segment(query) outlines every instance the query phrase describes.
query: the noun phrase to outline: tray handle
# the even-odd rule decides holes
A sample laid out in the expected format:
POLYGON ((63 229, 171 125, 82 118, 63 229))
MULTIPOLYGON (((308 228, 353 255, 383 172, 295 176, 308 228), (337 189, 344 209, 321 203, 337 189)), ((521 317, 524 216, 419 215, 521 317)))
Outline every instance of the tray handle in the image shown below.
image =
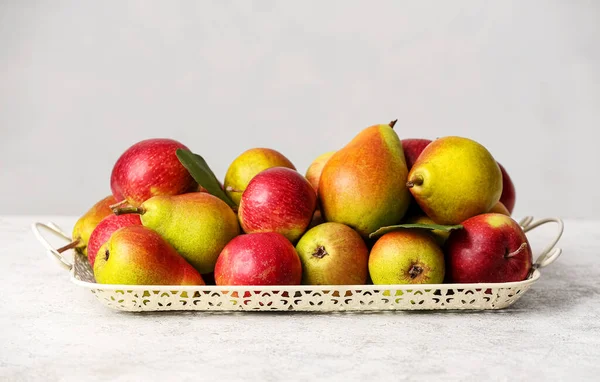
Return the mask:
POLYGON ((39 229, 43 229, 69 242, 73 242, 69 235, 65 233, 55 224, 51 222, 46 224, 38 222, 34 222, 31 227, 33 232, 37 239, 46 249, 49 256, 55 260, 64 268, 70 271, 73 267, 73 263, 64 257, 59 249, 54 248, 46 239, 39 229))
POLYGON ((533 265, 530 273, 537 269, 546 267, 558 259, 562 252, 562 248, 555 248, 555 246, 562 236, 564 229, 564 224, 562 220, 558 218, 546 218, 535 221, 532 216, 527 216, 519 222, 523 229, 526 233, 542 225, 549 223, 556 223, 558 226, 558 232, 553 240, 542 252, 537 258, 533 265))

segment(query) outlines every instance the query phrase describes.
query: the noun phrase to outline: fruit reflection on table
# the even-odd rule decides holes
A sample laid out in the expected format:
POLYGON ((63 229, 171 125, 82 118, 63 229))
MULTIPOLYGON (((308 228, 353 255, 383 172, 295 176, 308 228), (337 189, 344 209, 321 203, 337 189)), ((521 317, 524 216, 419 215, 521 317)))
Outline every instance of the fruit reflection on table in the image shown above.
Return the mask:
POLYGON ((134 144, 117 159, 110 178, 111 194, 94 205, 77 222, 73 230, 73 242, 59 250, 73 249, 87 256, 98 283, 137 285, 203 285, 207 282, 219 285, 329 285, 475 283, 520 281, 526 278, 532 266, 532 251, 522 228, 510 217, 515 205, 515 188, 507 172, 484 146, 468 138, 451 136, 431 140, 410 138, 400 141, 395 121, 362 129, 345 147, 317 156, 303 176, 281 152, 265 148, 252 148, 239 155, 230 165, 221 184, 202 156, 194 153, 181 143, 170 139, 147 139, 134 144))

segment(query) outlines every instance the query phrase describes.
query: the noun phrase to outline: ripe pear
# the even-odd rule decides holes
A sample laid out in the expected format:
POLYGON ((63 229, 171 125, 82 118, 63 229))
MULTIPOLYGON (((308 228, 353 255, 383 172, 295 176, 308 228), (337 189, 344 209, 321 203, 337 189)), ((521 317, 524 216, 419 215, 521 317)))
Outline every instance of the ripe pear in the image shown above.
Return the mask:
POLYGON ((493 157, 485 147, 474 141, 466 138, 451 136, 438 139, 429 144, 423 151, 409 173, 407 185, 415 199, 423 211, 435 222, 439 224, 458 224, 471 217, 489 211, 499 200, 502 190, 502 177, 500 169, 493 157))
POLYGON ((348 226, 333 222, 328 222, 317 226, 306 232, 297 244, 296 249, 302 263, 302 283, 308 285, 348 285, 365 284, 367 279, 369 250, 359 234, 348 226))
POLYGON ((321 211, 326 220, 345 224, 355 229, 365 238, 380 227, 399 223, 403 217, 411 200, 406 184, 407 168, 401 142, 390 123, 389 125, 374 125, 363 130, 349 143, 333 155, 323 168, 319 184, 319 196, 321 204, 321 211))
POLYGON ((165 241, 159 234, 148 228, 142 226, 134 225, 121 228, 113 233, 110 238, 99 250, 94 265, 94 275, 97 282, 103 284, 146 285, 205 285, 201 275, 176 252, 174 248, 165 241))
POLYGON ((73 241, 74 242, 58 250, 61 252, 68 249, 73 248, 78 252, 87 256, 87 247, 91 234, 99 223, 106 217, 112 214, 110 205, 117 203, 116 199, 112 195, 104 198, 95 204, 82 216, 79 219, 74 226, 72 234, 73 241))
POLYGON ((238 156, 230 165, 225 176, 224 181, 225 190, 230 199, 239 206, 242 194, 252 179, 256 175, 264 170, 274 167, 284 167, 296 170, 295 166, 282 154, 275 150, 266 148, 254 148, 246 151, 238 156))
POLYGON ((335 153, 335 151, 333 151, 322 154, 315 159, 308 168, 305 175, 306 178, 313 187, 317 193, 318 191, 318 187, 322 171, 324 167, 328 161, 335 153))
POLYGON ((88 261, 93 269, 96 256, 100 248, 111 236, 115 231, 123 227, 133 225, 141 225, 140 215, 118 215, 111 214, 103 219, 97 226, 92 233, 88 242, 87 250, 88 252, 88 261))
POLYGON ((444 282, 445 266, 444 254, 431 234, 419 229, 404 229, 385 234, 377 240, 371 251, 368 264, 370 275, 374 284, 378 285, 397 284, 435 284, 444 282))
POLYGON ((172 245, 175 249, 181 255, 202 274, 212 272, 220 252, 228 242, 240 233, 240 229, 236 214, 232 210, 225 202, 210 194, 203 192, 191 193, 171 196, 167 195, 154 196, 143 203, 138 207, 130 207, 118 208, 113 211, 117 214, 130 213, 137 213, 141 215, 141 220, 143 225, 156 231, 172 245))

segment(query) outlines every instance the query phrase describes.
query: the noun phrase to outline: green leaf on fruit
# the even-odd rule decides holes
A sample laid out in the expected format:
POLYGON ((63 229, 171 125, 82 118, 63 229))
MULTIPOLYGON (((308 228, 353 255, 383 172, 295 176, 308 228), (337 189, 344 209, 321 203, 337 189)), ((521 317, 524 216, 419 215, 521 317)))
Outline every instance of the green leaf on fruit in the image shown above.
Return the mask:
POLYGON ((179 149, 176 152, 178 159, 187 170, 197 183, 207 190, 207 192, 221 199, 231 207, 237 209, 235 204, 228 196, 222 188, 216 177, 202 156, 193 153, 187 150, 179 149))
POLYGON ((444 225, 434 224, 412 223, 402 224, 382 227, 377 230, 369 235, 369 238, 372 238, 383 235, 387 233, 403 229, 420 229, 437 230, 447 232, 454 230, 462 229, 464 227, 461 225, 444 225))

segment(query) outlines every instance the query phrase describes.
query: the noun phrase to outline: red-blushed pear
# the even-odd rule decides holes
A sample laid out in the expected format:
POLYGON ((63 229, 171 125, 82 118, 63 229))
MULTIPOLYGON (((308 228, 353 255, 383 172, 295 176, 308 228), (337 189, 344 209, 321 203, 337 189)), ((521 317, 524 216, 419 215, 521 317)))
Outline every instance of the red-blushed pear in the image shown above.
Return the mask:
POLYGON ((516 193, 514 185, 512 181, 505 168, 498 162, 502 175, 502 179, 503 187, 501 196, 500 200, 504 205, 511 215, 514 210, 516 199, 516 193))
POLYGON ((111 188, 114 196, 118 201, 125 200, 132 206, 138 206, 146 200, 156 195, 176 195, 197 190, 198 185, 176 156, 177 149, 188 149, 182 144, 172 139, 149 139, 138 142, 126 150, 117 161, 113 168, 111 175, 111 188))
POLYGON ((99 201, 95 204, 83 215, 79 218, 74 226, 72 234, 73 241, 70 243, 58 249, 59 254, 69 249, 75 249, 77 252, 87 256, 88 252, 87 247, 90 237, 92 233, 101 220, 112 213, 110 206, 116 202, 113 196, 108 196, 99 201))
POLYGON ((411 138, 402 140, 402 145, 405 156, 406 162, 407 167, 409 171, 417 160, 420 155, 427 145, 428 145, 433 141, 426 139, 420 139, 411 138))
POLYGON ((305 175, 306 178, 313 187, 317 193, 318 191, 318 187, 322 171, 325 165, 331 157, 336 151, 332 151, 322 154, 315 159, 308 168, 305 175))
POLYGON ((369 272, 373 283, 377 285, 398 284, 434 284, 443 283, 445 272, 444 254, 430 233, 419 229, 403 229, 396 231, 390 232, 380 237, 372 248, 369 259, 369 272))
POLYGON ((180 195, 165 195, 155 196, 142 203, 139 207, 123 207, 114 209, 115 214, 139 214, 143 225, 156 231, 174 247, 176 251, 180 254, 202 274, 212 272, 220 252, 229 241, 240 233, 240 229, 236 215, 224 201, 206 192, 193 192, 180 195))
POLYGON ((369 252, 361 236, 351 228, 340 223, 330 222, 316 226, 305 233, 296 245, 296 249, 302 263, 303 272, 302 283, 309 285, 354 285, 366 283, 368 272, 368 262, 369 252))
POLYGON ((316 206, 316 193, 308 181, 297 171, 281 167, 276 167, 262 171, 251 180, 242 196, 238 212, 239 221, 245 233, 270 232, 278 232, 294 243, 304 233, 311 222, 316 206))
POLYGON ((532 252, 526 236, 519 224, 509 217, 501 214, 490 213, 476 216, 469 219, 462 223, 464 229, 452 231, 445 247, 448 271, 448 281, 456 283, 496 283, 522 281, 527 277, 532 265, 532 252))
POLYGON ((302 277, 302 268, 300 260, 292 244, 283 235, 273 232, 242 234, 229 242, 219 256, 215 269, 214 276, 217 285, 299 285, 302 277))
POLYGON ((159 234, 148 228, 141 226, 134 225, 121 228, 113 233, 110 238, 99 250, 94 265, 94 275, 97 282, 101 284, 149 285, 205 285, 201 275, 176 252, 174 248, 163 239, 159 234))
POLYGON ((278 151, 267 148, 252 148, 239 155, 230 165, 225 176, 224 181, 225 190, 230 199, 239 206, 242 194, 252 179, 259 173, 267 169, 275 167, 282 167, 297 170, 291 161, 278 151))
POLYGON ((353 140, 333 155, 325 165, 322 171, 319 186, 319 195, 321 210, 326 221, 331 221, 345 224, 358 231, 365 238, 380 227, 398 224, 406 212, 411 200, 406 184, 407 176, 407 169, 401 142, 392 127, 395 121, 389 124, 375 125, 362 130, 353 140))
POLYGON ((502 190, 502 177, 500 169, 493 157, 484 146, 468 138, 450 136, 437 139, 428 145, 423 151, 409 172, 407 185, 414 198, 424 212, 435 222, 439 224, 458 224, 473 216, 488 212, 499 200, 502 190))
POLYGON ((489 213, 499 213, 507 216, 511 216, 511 214, 502 202, 499 201, 499 202, 494 205, 494 207, 487 212, 489 213))
POLYGON ((121 215, 119 216, 112 214, 103 219, 96 227, 93 232, 88 243, 88 261, 93 269, 96 256, 99 249, 110 237, 116 230, 127 226, 136 225, 142 225, 139 215, 121 215))

